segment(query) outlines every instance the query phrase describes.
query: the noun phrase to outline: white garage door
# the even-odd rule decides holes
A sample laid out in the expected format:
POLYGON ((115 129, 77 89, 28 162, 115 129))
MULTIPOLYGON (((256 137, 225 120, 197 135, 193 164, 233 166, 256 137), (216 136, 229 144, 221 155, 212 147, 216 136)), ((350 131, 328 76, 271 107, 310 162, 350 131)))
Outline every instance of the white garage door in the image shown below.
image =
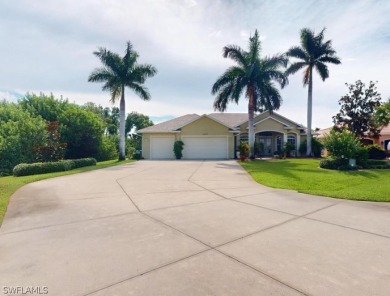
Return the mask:
POLYGON ((228 144, 226 136, 220 136, 206 137, 202 136, 190 137, 185 137, 185 135, 182 139, 184 143, 183 158, 186 159, 228 159, 228 144))
POLYGON ((175 138, 173 137, 164 137, 152 136, 150 142, 151 140, 150 149, 150 158, 153 159, 175 159, 173 149, 175 138))

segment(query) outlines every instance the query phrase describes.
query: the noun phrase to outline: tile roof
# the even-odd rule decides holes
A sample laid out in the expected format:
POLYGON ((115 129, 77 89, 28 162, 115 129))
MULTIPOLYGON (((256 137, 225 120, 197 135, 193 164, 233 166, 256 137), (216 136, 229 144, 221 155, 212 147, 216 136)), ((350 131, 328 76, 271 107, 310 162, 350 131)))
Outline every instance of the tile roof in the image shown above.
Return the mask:
POLYGON ((333 126, 328 128, 322 129, 316 132, 317 139, 318 138, 322 138, 326 135, 324 134, 329 134, 331 130, 333 127, 333 126))
POLYGON ((152 126, 136 131, 139 133, 164 132, 169 132, 174 131, 179 128, 199 118, 200 118, 200 116, 196 114, 188 114, 183 116, 181 116, 152 126))

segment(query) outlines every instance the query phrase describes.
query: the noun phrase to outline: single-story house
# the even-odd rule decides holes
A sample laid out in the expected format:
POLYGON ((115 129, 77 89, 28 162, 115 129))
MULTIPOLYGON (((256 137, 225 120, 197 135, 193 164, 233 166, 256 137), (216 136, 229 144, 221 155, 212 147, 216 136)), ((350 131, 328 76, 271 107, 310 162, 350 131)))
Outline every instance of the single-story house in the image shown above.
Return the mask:
MULTIPOLYGON (((361 139, 362 142, 367 145, 372 144, 376 144, 380 146, 386 151, 390 151, 390 123, 389 125, 382 127, 380 131, 379 136, 375 138, 368 136, 368 135, 361 139)), ((317 133, 317 137, 320 141, 324 136, 324 135, 328 134, 332 128, 333 127, 329 127, 329 128, 319 130, 317 133)))
MULTIPOLYGON (((180 140, 184 142, 183 159, 229 159, 236 158, 240 141, 248 141, 248 113, 212 113, 207 115, 189 114, 164 122, 140 130, 136 132, 142 135, 142 154, 145 159, 174 159, 173 146, 175 141, 180 140)), ((255 131, 255 140, 256 154, 261 157, 273 156, 274 152, 281 150, 284 142, 292 142, 298 149, 301 142, 306 139, 306 128, 300 124, 293 121, 276 113, 271 114, 267 111, 256 115, 254 119, 255 131)))

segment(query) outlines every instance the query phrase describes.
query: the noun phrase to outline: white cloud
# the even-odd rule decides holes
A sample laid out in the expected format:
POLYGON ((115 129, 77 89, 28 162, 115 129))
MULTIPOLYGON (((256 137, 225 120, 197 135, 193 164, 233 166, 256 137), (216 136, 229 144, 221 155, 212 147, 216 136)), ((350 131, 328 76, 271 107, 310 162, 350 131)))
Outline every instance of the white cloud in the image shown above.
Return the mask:
MULTIPOLYGON (((333 115, 338 111, 338 99, 347 92, 344 82, 352 83, 358 79, 379 81, 378 88, 385 98, 390 97, 390 84, 388 78, 390 32, 390 2, 369 0, 332 2, 311 0, 289 1, 259 1, 155 0, 129 1, 119 0, 114 1, 70 0, 61 1, 61 5, 52 0, 32 1, 2 1, 0 5, 0 55, 7 58, 0 61, 0 87, 5 93, 22 89, 28 91, 34 90, 52 92, 56 95, 62 94, 80 103, 92 100, 108 106, 108 94, 101 92, 101 85, 88 83, 87 78, 92 69, 99 66, 99 61, 91 54, 100 45, 117 52, 123 52, 126 40, 131 40, 140 55, 140 61, 154 64, 160 72, 146 83, 152 94, 152 102, 143 102, 129 91, 128 111, 135 110, 152 116, 179 115, 195 112, 200 114, 213 112, 212 107, 213 98, 210 93, 211 84, 232 62, 222 57, 222 47, 232 43, 246 49, 249 37, 257 28, 261 37, 263 52, 268 55, 287 50, 290 46, 299 44, 299 29, 309 27, 317 31, 327 26, 326 39, 333 39, 333 44, 342 60, 343 65, 330 67, 330 78, 323 82, 315 75, 314 89, 313 126, 329 126, 333 115)), ((307 89, 302 88, 301 77, 299 73, 290 78, 290 84, 282 92, 284 100, 280 113, 306 125, 306 107, 307 89)), ((244 97, 238 106, 229 106, 229 111, 246 112, 246 101, 244 97)))

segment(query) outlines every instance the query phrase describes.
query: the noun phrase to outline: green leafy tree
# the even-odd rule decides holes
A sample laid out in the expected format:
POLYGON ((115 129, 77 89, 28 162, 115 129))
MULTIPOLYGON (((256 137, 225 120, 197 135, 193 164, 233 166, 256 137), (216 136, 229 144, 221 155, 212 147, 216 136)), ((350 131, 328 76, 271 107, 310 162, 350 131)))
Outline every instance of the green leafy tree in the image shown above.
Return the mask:
POLYGON ((386 126, 389 124, 390 120, 390 98, 388 98, 388 100, 384 103, 377 107, 377 108, 373 116, 373 121, 375 125, 379 127, 382 126, 386 126))
POLYGON ((35 154, 33 148, 44 143, 46 135, 45 122, 41 117, 34 117, 28 112, 16 104, 3 101, 4 102, 0 102, 0 176, 10 174, 14 166, 20 163, 32 163, 35 159, 35 154))
POLYGON ((223 49, 223 57, 231 59, 238 64, 229 68, 217 79, 212 88, 212 94, 217 95, 214 102, 214 109, 224 112, 229 102, 233 102, 238 103, 243 91, 248 99, 248 113, 249 131, 248 135, 250 150, 250 157, 254 159, 254 112, 266 110, 271 112, 280 108, 282 100, 280 93, 273 83, 276 82, 283 88, 288 82, 287 78, 283 72, 278 69, 287 65, 287 59, 282 55, 277 55, 270 57, 260 58, 261 46, 257 29, 254 36, 249 38, 249 51, 245 51, 239 47, 234 45, 225 46, 223 49))
POLYGON ((111 93, 111 102, 114 103, 120 98, 120 129, 119 127, 120 140, 119 159, 125 159, 125 88, 127 87, 131 89, 143 100, 150 100, 151 97, 147 88, 143 85, 148 77, 153 77, 157 72, 156 68, 151 65, 145 64, 138 64, 137 61, 139 56, 137 52, 133 50, 132 44, 128 41, 124 57, 122 57, 118 54, 105 49, 106 48, 99 48, 94 54, 99 58, 103 65, 103 68, 96 68, 89 76, 88 81, 93 82, 104 82, 102 89, 111 93))
POLYGON ((74 105, 75 106, 70 106, 60 115, 59 120, 61 123, 60 132, 62 141, 67 143, 66 158, 71 158, 72 159, 92 157, 96 158, 98 154, 100 145, 102 144, 102 140, 104 129, 104 125, 99 116, 78 106, 74 105))
POLYGON ((132 112, 127 116, 126 121, 126 135, 127 135, 132 131, 134 130, 135 132, 138 130, 154 125, 153 121, 151 120, 150 120, 149 116, 136 112, 132 112))
POLYGON ((51 162, 60 160, 64 158, 64 155, 67 144, 65 143, 60 143, 61 134, 58 132, 59 124, 56 120, 52 122, 47 122, 46 127, 47 133, 43 145, 35 146, 34 148, 34 152, 36 155, 36 160, 39 162, 51 162))
POLYGON ((83 105, 83 108, 94 113, 100 117, 104 123, 105 125, 105 133, 109 135, 114 135, 118 134, 119 126, 119 115, 120 113, 119 108, 115 107, 110 108, 108 107, 103 108, 101 105, 98 105, 92 102, 87 102, 87 103, 83 105))
POLYGON ((44 120, 49 121, 58 121, 59 116, 70 104, 67 99, 60 98, 60 99, 55 98, 52 93, 50 96, 41 93, 40 95, 32 94, 27 94, 24 98, 19 101, 20 106, 27 111, 34 117, 41 116, 44 120))
POLYGON ((368 132, 370 136, 377 137, 380 131, 380 127, 375 122, 373 115, 378 107, 380 107, 381 95, 377 92, 377 88, 374 82, 371 81, 367 89, 365 85, 362 81, 359 80, 352 84, 345 83, 349 90, 349 93, 342 97, 339 101, 341 108, 338 114, 332 118, 335 125, 335 129, 339 130, 344 128, 348 130, 358 137, 364 137, 367 132, 368 132))
POLYGON ((302 69, 304 69, 303 83, 304 86, 308 85, 307 117, 307 147, 306 152, 308 157, 312 155, 312 147, 311 143, 312 135, 312 108, 313 86, 313 71, 315 68, 323 82, 329 77, 329 71, 327 65, 328 63, 335 64, 339 64, 341 63, 340 59, 336 56, 336 51, 333 49, 331 40, 324 41, 324 36, 325 28, 319 34, 315 35, 315 32, 309 29, 305 28, 301 30, 300 38, 301 47, 295 46, 290 48, 287 52, 287 56, 300 60, 291 64, 290 64, 286 72, 287 76, 293 74, 302 69))

